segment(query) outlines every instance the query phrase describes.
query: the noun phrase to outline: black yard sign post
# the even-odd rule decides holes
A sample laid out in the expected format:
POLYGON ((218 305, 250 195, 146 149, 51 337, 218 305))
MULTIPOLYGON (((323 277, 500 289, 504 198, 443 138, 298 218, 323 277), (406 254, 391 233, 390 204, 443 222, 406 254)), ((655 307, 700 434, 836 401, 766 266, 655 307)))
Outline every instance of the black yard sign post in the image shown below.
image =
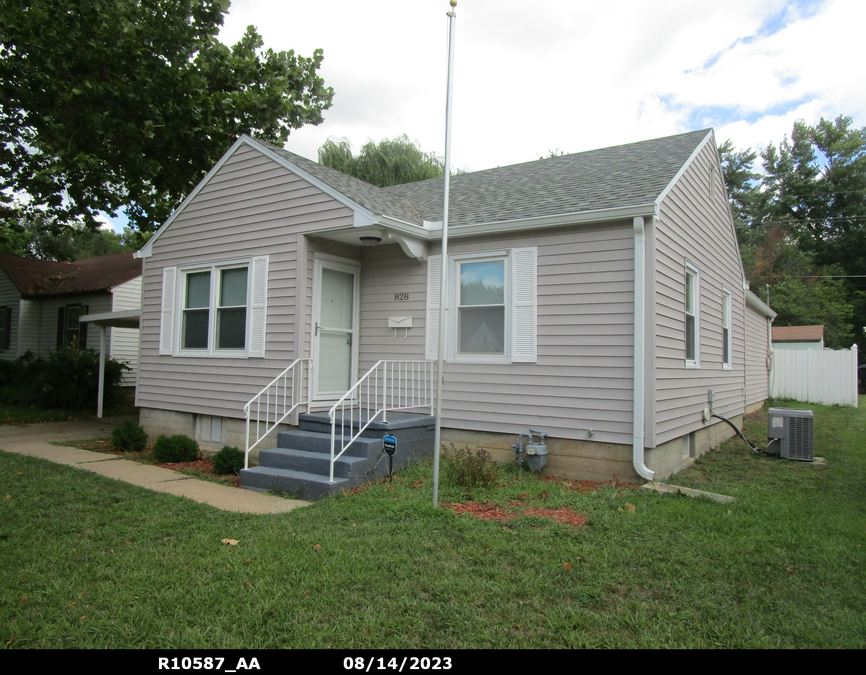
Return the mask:
POLYGON ((387 435, 383 437, 384 452, 389 456, 389 484, 392 480, 393 457, 396 452, 396 445, 397 439, 392 435, 387 435))

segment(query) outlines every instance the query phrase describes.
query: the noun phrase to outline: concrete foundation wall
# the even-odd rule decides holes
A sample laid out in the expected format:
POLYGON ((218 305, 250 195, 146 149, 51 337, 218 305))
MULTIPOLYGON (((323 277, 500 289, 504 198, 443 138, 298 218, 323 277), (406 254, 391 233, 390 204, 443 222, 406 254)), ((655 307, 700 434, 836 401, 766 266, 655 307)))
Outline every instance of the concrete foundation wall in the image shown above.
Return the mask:
MULTIPOLYGON (((633 469, 631 446, 586 440, 561 439, 548 437, 545 441, 548 449, 548 461, 543 473, 576 480, 609 481, 615 478, 622 481, 637 483, 644 481, 633 469)), ((224 444, 244 449, 245 420, 232 418, 209 418, 221 424, 222 442, 213 442, 203 427, 203 422, 208 416, 142 407, 139 421, 153 442, 160 434, 186 434, 196 440, 205 452, 217 452, 224 444)), ((694 460, 733 436, 733 431, 726 423, 718 422, 646 451, 645 464, 656 473, 656 480, 662 480, 690 465, 694 460)), ((516 435, 442 428, 442 441, 445 449, 468 447, 473 450, 484 449, 498 462, 506 463, 517 461, 511 447, 517 440, 516 435)), ((250 455, 251 464, 258 464, 258 450, 277 447, 277 433, 297 428, 286 424, 277 427, 250 455)), ((733 417, 732 422, 742 429, 743 415, 733 417)))
MULTIPOLYGON (((233 418, 220 418, 196 414, 149 408, 141 408, 139 423, 144 428, 152 443, 161 434, 169 435, 183 434, 195 439, 203 451, 210 453, 218 452, 225 445, 234 446, 243 451, 245 447, 245 420, 233 418), (209 418, 221 424, 221 441, 215 441, 202 427, 203 418, 209 418)), ((250 464, 258 464, 258 450, 277 447, 277 435, 281 432, 291 431, 297 427, 286 424, 280 424, 250 453, 250 464)))
POLYGON ((745 411, 746 415, 750 414, 762 408, 766 400, 762 400, 751 404, 747 405, 745 411))
MULTIPOLYGON (((584 440, 561 439, 548 437, 545 441, 548 451, 548 461, 543 473, 576 480, 609 481, 615 478, 622 481, 637 483, 644 481, 633 468, 631 446, 584 440)), ((689 435, 672 440, 653 449, 647 449, 645 464, 656 473, 655 479, 662 480, 690 465, 698 457, 715 448, 733 435, 733 430, 726 424, 721 422, 705 427, 689 435)), ((516 435, 448 429, 442 429, 442 440, 445 447, 483 449, 490 453, 494 460, 505 463, 517 461, 511 447, 517 440, 516 435)), ((741 428, 743 417, 737 415, 731 420, 741 428)))

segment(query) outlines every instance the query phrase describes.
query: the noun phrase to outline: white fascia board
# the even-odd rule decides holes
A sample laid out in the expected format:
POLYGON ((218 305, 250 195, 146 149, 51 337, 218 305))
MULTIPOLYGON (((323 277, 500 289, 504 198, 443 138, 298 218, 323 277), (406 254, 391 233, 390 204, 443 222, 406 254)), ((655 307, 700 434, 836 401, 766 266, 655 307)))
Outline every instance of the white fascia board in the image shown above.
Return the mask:
POLYGON ((688 159, 678 171, 670 182, 655 200, 655 204, 658 210, 661 203, 666 197, 673 187, 688 169, 706 145, 713 137, 713 132, 711 129, 705 138, 698 145, 694 150, 688 159))
POLYGON ((360 205, 332 187, 300 168, 290 161, 266 147, 260 144, 254 139, 245 135, 240 139, 261 152, 265 155, 346 206, 355 212, 355 220, 362 222, 360 226, 372 224, 375 218, 374 214, 366 208, 360 205))
MULTIPOLYGON (((531 230, 562 226, 623 220, 630 220, 636 217, 656 217, 656 205, 651 203, 638 205, 569 213, 496 222, 449 227, 448 237, 466 237, 491 234, 507 233, 525 230, 531 230)), ((441 227, 430 230, 427 238, 438 239, 441 235, 441 227)))
POLYGON ((429 240, 433 231, 425 227, 420 226, 385 215, 380 215, 369 224, 380 225, 393 232, 404 234, 424 240, 429 240))
POLYGON ((747 305, 754 310, 766 316, 774 319, 777 317, 777 313, 772 310, 767 304, 761 301, 759 297, 749 290, 745 291, 747 305))
POLYGON ((225 163, 244 142, 245 136, 241 136, 230 148, 190 193, 164 223, 140 250, 133 254, 134 258, 147 258, 151 256, 153 244, 207 184, 212 178, 222 167, 225 163))

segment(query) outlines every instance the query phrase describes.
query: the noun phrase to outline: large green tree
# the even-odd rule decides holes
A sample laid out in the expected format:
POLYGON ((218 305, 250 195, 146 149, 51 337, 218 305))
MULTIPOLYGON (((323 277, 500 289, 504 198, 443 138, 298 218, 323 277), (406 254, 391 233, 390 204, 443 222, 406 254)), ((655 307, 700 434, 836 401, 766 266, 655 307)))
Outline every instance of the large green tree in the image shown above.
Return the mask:
POLYGON ((777 147, 771 144, 761 153, 765 175, 762 182, 759 207, 755 214, 757 226, 767 222, 787 224, 803 250, 814 253, 817 264, 839 264, 848 275, 866 274, 866 129, 855 128, 850 117, 839 117, 833 121, 822 119, 813 127, 799 121, 795 123, 790 140, 786 138, 777 147))
POLYGON ((144 233, 127 226, 120 235, 109 229, 101 228, 93 229, 80 224, 74 224, 55 232, 43 215, 38 215, 26 218, 19 222, 20 229, 5 238, 0 239, 0 253, 52 261, 73 261, 85 258, 139 250, 146 242, 152 233, 144 233))
POLYGON ((839 116, 834 120, 821 119, 814 127, 801 121, 795 122, 790 139, 785 136, 777 146, 771 143, 760 153, 763 172, 754 171, 755 152, 737 151, 730 142, 720 146, 720 156, 740 242, 747 277, 756 291, 770 285, 771 304, 779 313, 776 324, 787 325, 823 323, 827 328, 827 344, 835 348, 849 347, 853 340, 862 340, 862 328, 866 323, 866 180, 866 129, 855 128, 850 117, 839 116))
POLYGON ((23 218, 44 215, 55 229, 72 222, 96 227, 96 213, 125 211, 133 227, 148 232, 162 222, 240 134, 246 133, 281 144, 294 128, 320 122, 334 95, 317 74, 323 57, 317 49, 310 58, 266 49, 252 26, 234 47, 224 46, 217 38, 229 0, 0 0, 0 221, 16 228, 23 218))
POLYGON ((362 147, 358 155, 354 155, 351 142, 347 138, 338 139, 330 138, 319 148, 318 155, 320 163, 353 176, 377 186, 384 187, 444 176, 444 162, 433 153, 424 152, 404 134, 394 139, 384 139, 377 144, 370 140, 362 147))

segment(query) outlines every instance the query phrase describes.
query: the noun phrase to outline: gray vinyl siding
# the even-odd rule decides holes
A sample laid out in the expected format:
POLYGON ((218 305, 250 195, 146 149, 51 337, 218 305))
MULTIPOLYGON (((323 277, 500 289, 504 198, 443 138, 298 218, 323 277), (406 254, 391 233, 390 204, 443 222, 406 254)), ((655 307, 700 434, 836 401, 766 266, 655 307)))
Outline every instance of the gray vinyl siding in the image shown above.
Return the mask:
MULTIPOLYGON (((239 418, 243 416, 243 405, 295 359, 297 264, 298 238, 325 229, 353 226, 353 213, 347 207, 249 146, 241 145, 153 244, 153 256, 144 260, 140 361, 137 404, 146 407, 239 418), (164 267, 216 262, 269 255, 265 358, 180 357, 159 355, 159 341, 162 276, 164 267)), ((309 340, 309 319, 305 316, 305 340, 309 340)), ((308 275, 309 265, 301 269, 301 274, 308 275)))
POLYGON ((42 320, 42 304, 39 300, 31 299, 20 299, 20 321, 18 333, 18 356, 22 355, 29 350, 35 353, 38 353, 39 342, 42 320))
POLYGON ((766 317, 752 309, 747 304, 745 311, 745 318, 746 322, 745 337, 746 350, 745 357, 746 370, 745 374, 746 400, 747 405, 766 400, 769 396, 768 342, 769 332, 769 322, 766 317))
POLYGON ((725 198, 721 175, 718 171, 715 144, 711 141, 706 144, 661 203, 659 219, 655 225, 654 304, 656 333, 653 359, 656 395, 655 434, 651 447, 703 428, 702 411, 707 405, 707 390, 715 391, 715 412, 727 417, 743 413, 745 392, 745 330, 743 276, 736 239, 725 198), (700 368, 687 368, 685 361, 685 267, 687 262, 699 268, 699 326, 700 368), (732 370, 722 369, 722 287, 732 293, 732 370))
POLYGON ((19 344, 20 309, 19 304, 21 297, 19 292, 3 270, 0 270, 0 311, 5 311, 5 308, 11 308, 12 312, 11 321, 10 348, 6 350, 0 350, 0 359, 7 360, 13 360, 19 356, 18 348, 19 344))
MULTIPOLYGON (((138 367, 138 355, 139 329, 119 328, 111 328, 109 353, 115 359, 127 364, 132 369, 124 373, 122 386, 135 386, 138 367)), ((141 308, 141 276, 112 288, 113 302, 112 311, 123 311, 141 308)))
POLYGON ((361 309, 360 316, 361 328, 360 353, 361 373, 366 372, 377 360, 385 358, 397 360, 423 360, 425 347, 427 266, 425 261, 409 258, 398 245, 385 245, 364 250, 361 277, 361 309), (413 317, 413 327, 408 330, 388 328, 388 317, 413 317), (409 301, 399 301, 394 298, 397 293, 408 293, 409 301))
MULTIPOLYGON (((70 305, 82 305, 87 307, 89 314, 110 312, 112 307, 112 295, 107 292, 96 294, 71 295, 53 298, 44 298, 37 301, 40 305, 40 328, 38 338, 38 346, 37 355, 44 358, 57 349, 58 308, 70 305)), ((99 329, 89 325, 87 335, 87 347, 99 351, 99 329)))
MULTIPOLYGON (((559 438, 586 439, 591 429, 594 441, 630 444, 632 428, 633 306, 633 239, 631 223, 616 225, 567 228, 509 237, 451 241, 448 253, 455 254, 531 246, 538 246, 537 363, 483 364, 448 362, 446 366, 442 425, 451 428, 516 434, 533 426, 559 438)), ((426 291, 426 264, 407 258, 398 247, 384 246, 364 251, 361 302, 361 364, 366 369, 378 359, 424 359, 426 291), (413 327, 407 336, 386 327, 388 316, 413 316, 413 327), (395 292, 410 294, 407 302, 395 301, 395 292)))

